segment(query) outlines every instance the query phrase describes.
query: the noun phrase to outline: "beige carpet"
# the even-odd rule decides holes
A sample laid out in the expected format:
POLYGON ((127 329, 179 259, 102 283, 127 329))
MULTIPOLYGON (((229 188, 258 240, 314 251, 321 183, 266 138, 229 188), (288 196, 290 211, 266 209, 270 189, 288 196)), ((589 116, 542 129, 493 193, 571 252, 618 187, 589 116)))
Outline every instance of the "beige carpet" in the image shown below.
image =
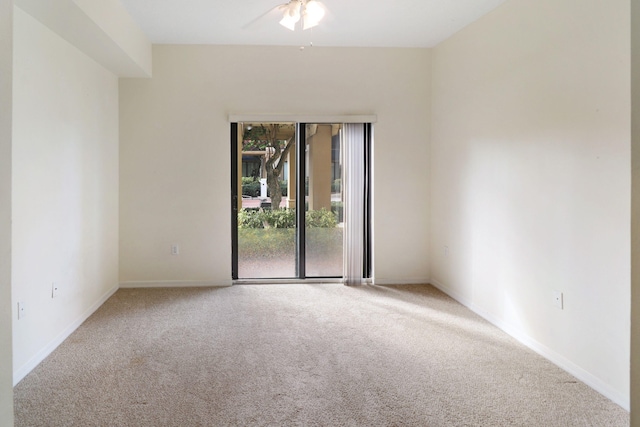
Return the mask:
POLYGON ((15 388, 16 426, 537 426, 629 426, 627 412, 430 286, 352 287, 332 285, 271 285, 197 289, 126 289, 120 290, 15 388))

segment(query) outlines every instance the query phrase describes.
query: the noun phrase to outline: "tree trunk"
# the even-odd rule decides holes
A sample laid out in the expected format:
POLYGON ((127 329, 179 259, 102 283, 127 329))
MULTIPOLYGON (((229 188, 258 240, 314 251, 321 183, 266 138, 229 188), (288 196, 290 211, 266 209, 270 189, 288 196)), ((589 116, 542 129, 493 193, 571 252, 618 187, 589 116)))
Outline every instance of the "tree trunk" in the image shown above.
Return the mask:
POLYGON ((282 197, 282 193, 279 180, 278 171, 273 169, 267 171, 267 185, 269 190, 271 201, 271 209, 276 210, 280 209, 280 205, 282 197))
MULTIPOLYGON (((267 180, 267 185, 269 190, 271 201, 271 209, 276 210, 280 209, 280 203, 282 199, 282 191, 280 185, 280 175, 282 172, 284 165, 284 160, 288 154, 292 145, 295 144, 295 138, 290 138, 286 143, 284 149, 280 146, 280 143, 275 136, 270 146, 273 147, 273 152, 266 162, 267 180)), ((277 132, 272 132, 274 136, 277 132)))

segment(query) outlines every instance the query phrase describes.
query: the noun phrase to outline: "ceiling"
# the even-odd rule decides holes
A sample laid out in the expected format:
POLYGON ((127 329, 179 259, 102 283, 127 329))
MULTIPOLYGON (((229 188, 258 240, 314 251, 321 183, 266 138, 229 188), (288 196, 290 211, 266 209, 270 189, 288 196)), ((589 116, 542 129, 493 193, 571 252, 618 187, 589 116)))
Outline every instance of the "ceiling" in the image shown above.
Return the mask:
POLYGON ((234 45, 335 46, 364 47, 432 47, 500 5, 507 0, 392 0, 388 1, 344 0, 322 0, 329 13, 317 27, 304 31, 298 28, 294 33, 278 24, 281 17, 278 11, 271 10, 286 0, 121 0, 122 3, 153 44, 205 44, 234 45))

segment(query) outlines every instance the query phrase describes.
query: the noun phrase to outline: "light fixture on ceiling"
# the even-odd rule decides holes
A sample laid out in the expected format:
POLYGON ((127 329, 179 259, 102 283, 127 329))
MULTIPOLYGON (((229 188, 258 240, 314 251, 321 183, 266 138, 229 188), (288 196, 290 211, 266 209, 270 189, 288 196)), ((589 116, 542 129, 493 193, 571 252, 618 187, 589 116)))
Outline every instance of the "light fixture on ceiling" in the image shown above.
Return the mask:
POLYGON ((303 22, 303 30, 312 28, 318 25, 320 21, 324 16, 325 10, 321 3, 316 0, 291 0, 288 4, 284 5, 284 13, 280 24, 291 30, 295 30, 295 25, 299 22, 302 16, 303 22))

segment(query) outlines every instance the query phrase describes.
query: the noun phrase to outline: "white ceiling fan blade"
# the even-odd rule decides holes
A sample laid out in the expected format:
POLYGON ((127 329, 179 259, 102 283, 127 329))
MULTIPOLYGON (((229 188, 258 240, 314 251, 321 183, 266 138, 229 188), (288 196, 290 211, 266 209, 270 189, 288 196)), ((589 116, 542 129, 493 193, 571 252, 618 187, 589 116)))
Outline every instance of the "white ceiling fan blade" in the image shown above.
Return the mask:
POLYGON ((249 22, 242 27, 243 30, 249 28, 253 26, 262 20, 269 15, 273 15, 275 20, 278 15, 282 15, 283 12, 286 8, 288 4, 286 2, 285 4, 281 4, 274 7, 249 22))

